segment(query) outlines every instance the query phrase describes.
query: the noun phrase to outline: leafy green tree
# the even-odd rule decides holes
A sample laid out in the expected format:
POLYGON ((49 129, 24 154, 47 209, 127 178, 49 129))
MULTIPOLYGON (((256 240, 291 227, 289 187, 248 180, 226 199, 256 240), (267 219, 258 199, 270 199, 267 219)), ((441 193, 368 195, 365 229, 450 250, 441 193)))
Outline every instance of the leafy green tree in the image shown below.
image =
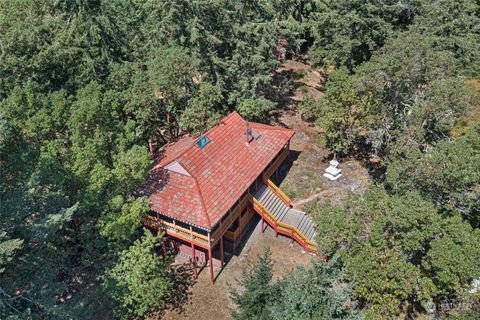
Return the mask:
POLYGON ((231 297, 236 306, 233 312, 234 319, 363 319, 363 314, 357 307, 356 302, 352 299, 351 290, 351 285, 345 280, 341 266, 336 258, 327 263, 317 260, 307 268, 301 267, 289 273, 276 282, 272 282, 273 266, 268 247, 262 256, 243 273, 243 278, 238 282, 242 287, 241 291, 231 290, 231 297))
POLYGON ((268 100, 264 98, 248 99, 248 98, 241 101, 237 107, 238 112, 245 118, 250 120, 254 120, 258 119, 267 112, 275 108, 275 104, 268 100))
POLYGON ((308 18, 314 43, 312 47, 312 57, 314 62, 326 66, 333 65, 337 66, 342 65, 351 70, 356 66, 370 59, 375 50, 383 46, 386 40, 393 34, 394 30, 404 28, 412 22, 416 9, 415 1, 408 1, 400 3, 396 1, 382 1, 382 2, 363 0, 350 1, 344 0, 339 1, 325 0, 314 1, 314 9, 308 18))
POLYGON ((202 131, 214 125, 220 117, 220 113, 216 110, 221 110, 220 104, 222 100, 222 96, 220 88, 209 83, 200 83, 198 91, 198 95, 189 100, 188 105, 180 117, 179 124, 182 131, 202 131))
POLYGON ((469 287, 472 280, 480 276, 480 268, 476 262, 480 257, 480 250, 476 247, 465 243, 471 241, 475 243, 479 241, 480 234, 478 229, 474 229, 458 216, 445 217, 439 214, 432 203, 421 198, 418 193, 407 193, 401 196, 391 196, 377 186, 362 196, 350 197, 341 208, 330 205, 315 205, 310 209, 319 212, 329 212, 329 215, 317 215, 317 226, 319 250, 327 254, 338 253, 348 279, 355 279, 353 291, 367 307, 367 317, 376 318, 392 317, 398 314, 406 302, 412 310, 423 308, 443 297, 457 295, 469 287))
POLYGON ((379 102, 370 93, 362 95, 357 92, 355 79, 349 76, 349 72, 345 68, 341 68, 331 73, 326 89, 325 95, 318 102, 307 99, 303 104, 310 103, 314 105, 313 109, 316 116, 316 123, 326 131, 323 137, 326 146, 333 152, 343 152, 347 153, 359 137, 360 131, 371 123, 371 119, 379 108, 379 102))
POLYGON ((395 152, 388 158, 385 185, 392 193, 404 194, 410 190, 418 190, 426 198, 432 200, 441 211, 451 214, 459 213, 475 227, 479 227, 479 199, 478 195, 480 176, 479 132, 477 128, 472 128, 468 134, 455 140, 445 140, 433 145, 424 151, 418 148, 412 147, 395 148, 395 152))
POLYGON ((306 268, 300 268, 289 274, 273 285, 276 293, 275 299, 270 302, 270 319, 364 319, 363 311, 359 310, 356 301, 353 300, 351 283, 346 280, 341 266, 335 257, 327 262, 321 261, 315 261, 312 266, 306 268))
POLYGON ((453 2, 441 0, 435 1, 422 1, 422 5, 419 7, 418 14, 415 19, 412 29, 420 33, 435 37, 435 47, 441 50, 446 50, 451 51, 460 62, 465 73, 478 75, 479 70, 479 52, 480 47, 478 25, 480 23, 479 6, 478 2, 473 0, 462 0, 453 2))
POLYGON ((244 288, 242 292, 234 290, 231 291, 231 296, 232 300, 237 307, 232 312, 233 317, 238 320, 257 319, 269 319, 269 312, 268 307, 274 293, 271 283, 273 273, 270 249, 267 247, 262 255, 258 257, 259 259, 257 263, 251 264, 249 269, 244 271, 239 284, 244 288))
POLYGON ((105 277, 104 285, 111 296, 116 302, 119 308, 115 310, 120 319, 128 319, 132 316, 143 316, 153 308, 159 308, 164 306, 166 297, 168 296, 172 283, 168 271, 169 266, 171 262, 169 258, 164 258, 159 256, 155 253, 155 249, 160 245, 161 238, 153 235, 147 229, 141 240, 136 240, 130 248, 120 252, 118 261, 111 270, 105 277))
POLYGON ((16 250, 20 249, 23 242, 23 240, 17 239, 7 239, 7 235, 5 231, 0 232, 0 272, 1 274, 5 270, 4 266, 8 263, 12 261, 12 257, 14 254, 15 250, 16 250))
POLYGON ((142 224, 144 216, 149 210, 148 198, 143 197, 136 199, 130 198, 126 200, 121 196, 118 196, 111 199, 108 210, 102 215, 100 222, 101 234, 104 236, 116 241, 129 240, 136 234, 142 224))
POLYGON ((325 94, 317 103, 317 121, 325 131, 326 145, 333 151, 348 151, 351 146, 360 139, 365 139, 375 152, 382 154, 390 152, 395 143, 407 145, 426 145, 449 137, 449 132, 455 125, 458 119, 468 113, 472 108, 471 94, 463 78, 458 75, 459 69, 456 60, 450 51, 439 51, 434 48, 435 39, 412 32, 402 32, 397 38, 387 41, 386 45, 369 61, 358 67, 355 74, 350 76, 345 69, 338 69, 332 73, 327 84, 325 94))

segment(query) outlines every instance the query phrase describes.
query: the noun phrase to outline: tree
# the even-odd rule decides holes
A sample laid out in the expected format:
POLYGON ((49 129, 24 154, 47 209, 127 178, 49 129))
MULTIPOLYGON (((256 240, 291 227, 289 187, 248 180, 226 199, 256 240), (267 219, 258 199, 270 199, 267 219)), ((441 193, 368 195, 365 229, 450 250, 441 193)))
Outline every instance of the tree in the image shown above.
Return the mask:
POLYGON ((272 281, 272 263, 268 247, 257 262, 249 266, 248 270, 244 271, 243 276, 239 283, 242 287, 241 291, 231 290, 231 297, 236 306, 233 312, 234 319, 363 319, 362 313, 357 306, 351 295, 351 284, 345 280, 341 266, 336 258, 327 263, 323 261, 315 260, 312 265, 306 268, 300 267, 284 276, 276 282, 272 281))
POLYGON ((151 234, 151 232, 145 229, 144 234, 141 240, 137 240, 127 249, 120 252, 118 260, 114 267, 104 276, 104 285, 108 293, 116 302, 119 308, 115 310, 120 319, 128 319, 132 316, 143 316, 153 308, 160 308, 165 305, 165 300, 168 295, 172 285, 169 275, 169 266, 171 262, 169 258, 164 258, 159 256, 155 253, 155 249, 160 245, 161 239, 151 234))
POLYGON ((270 249, 267 247, 262 255, 258 257, 258 262, 250 265, 249 269, 244 271, 242 274, 242 278, 238 283, 244 288, 242 293, 235 290, 231 290, 231 296, 233 303, 238 307, 232 311, 233 317, 238 320, 261 319, 269 319, 269 315, 268 306, 274 292, 271 283, 273 273, 270 249))
POLYGON ((5 230, 0 233, 0 274, 4 272, 5 269, 4 266, 8 265, 6 264, 12 261, 12 257, 14 254, 15 250, 16 250, 20 249, 23 242, 23 240, 19 239, 8 239, 5 230))
POLYGON ((418 15, 415 19, 412 29, 422 34, 426 34, 435 37, 435 47, 438 49, 451 51, 460 62, 465 73, 476 75, 478 76, 479 68, 479 55, 480 44, 478 40, 479 33, 477 27, 480 21, 478 13, 479 7, 478 2, 471 0, 462 0, 453 2, 441 0, 435 1, 423 1, 418 11, 418 15))
POLYGON ((222 110, 219 106, 223 98, 219 87, 206 82, 200 84, 198 91, 198 95, 189 100, 188 105, 182 114, 179 121, 179 125, 182 131, 202 131, 214 125, 221 114, 216 110, 222 110))
POLYGON ((318 105, 313 108, 316 118, 316 123, 326 131, 323 137, 326 146, 330 151, 347 153, 359 137, 360 132, 363 128, 368 127, 373 116, 379 108, 379 102, 370 94, 363 95, 358 93, 356 87, 355 78, 349 76, 349 73, 346 68, 340 68, 331 74, 327 85, 325 94, 320 101, 316 102, 306 99, 303 104, 310 103, 318 105))
POLYGON ((345 279, 342 267, 338 262, 338 258, 334 257, 327 262, 315 260, 312 265, 306 268, 299 268, 286 276, 273 285, 276 293, 276 298, 271 300, 270 313, 272 319, 364 319, 363 312, 357 308, 358 306, 352 295, 352 284, 345 279))
POLYGON ((479 277, 480 269, 475 260, 480 259, 480 250, 476 247, 467 245, 465 241, 479 242, 480 233, 458 216, 445 217, 439 214, 431 202, 424 199, 417 193, 390 196, 378 186, 361 196, 353 196, 340 208, 329 205, 315 205, 310 209, 319 212, 329 212, 329 215, 317 215, 317 226, 319 250, 330 255, 337 252, 344 267, 347 279, 355 279, 353 287, 354 292, 367 307, 367 317, 376 318, 391 317, 397 315, 403 306, 413 310, 418 309, 447 296, 451 297, 457 295, 470 286, 471 280, 479 277))
POLYGON ((325 138, 327 146, 333 151, 348 151, 351 146, 360 139, 367 141, 374 152, 381 154, 388 154, 395 143, 420 146, 448 138, 449 132, 455 125, 457 120, 472 110, 472 96, 464 78, 460 76, 457 61, 450 51, 438 51, 434 46, 435 38, 408 31, 400 33, 396 38, 388 40, 384 47, 369 61, 358 67, 354 75, 350 75, 345 69, 334 70, 327 83, 325 95, 317 103, 317 120, 326 133, 325 138))
POLYGON ((312 36, 314 40, 312 56, 315 63, 325 66, 344 66, 351 70, 361 63, 369 60, 373 53, 385 43, 395 30, 404 28, 412 22, 417 9, 414 1, 408 1, 400 3, 396 1, 386 1, 380 2, 364 0, 350 1, 341 1, 321 0, 314 2, 314 10, 308 17, 312 36))
POLYGON ((395 148, 395 152, 388 158, 385 187, 393 193, 404 194, 410 190, 418 190, 424 198, 431 199, 442 212, 449 214, 460 214, 475 227, 480 227, 478 189, 479 191, 480 168, 479 135, 478 128, 473 127, 466 135, 453 140, 443 140, 429 147, 424 151, 414 146, 410 147, 395 148))

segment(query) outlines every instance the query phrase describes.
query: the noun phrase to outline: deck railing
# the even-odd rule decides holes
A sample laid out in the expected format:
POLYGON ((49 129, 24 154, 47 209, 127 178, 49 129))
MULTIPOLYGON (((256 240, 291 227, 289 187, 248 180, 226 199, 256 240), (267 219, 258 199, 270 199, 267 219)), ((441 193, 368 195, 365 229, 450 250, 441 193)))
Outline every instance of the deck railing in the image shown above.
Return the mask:
POLYGON ((238 239, 243 231, 244 231, 243 226, 245 226, 250 220, 254 213, 254 211, 253 210, 249 210, 240 218, 239 223, 237 227, 234 231, 226 230, 224 234, 225 238, 234 241, 234 239, 238 239))
POLYGON ((265 176, 264 175, 263 180, 266 186, 276 194, 287 206, 291 207, 291 201, 289 197, 277 186, 269 179, 267 179, 269 178, 265 176))
POLYGON ((280 221, 267 209, 252 195, 250 195, 250 200, 252 203, 254 210, 258 212, 273 229, 278 233, 292 237, 296 241, 307 251, 312 252, 318 254, 316 247, 316 243, 310 240, 301 232, 296 228, 291 225, 284 223, 280 221))
POLYGON ((199 233, 192 231, 189 229, 181 227, 172 223, 170 223, 156 217, 150 215, 146 215, 144 219, 144 225, 148 226, 152 228, 172 234, 172 233, 187 239, 190 239, 200 244, 204 245, 208 245, 208 236, 203 235, 199 233))

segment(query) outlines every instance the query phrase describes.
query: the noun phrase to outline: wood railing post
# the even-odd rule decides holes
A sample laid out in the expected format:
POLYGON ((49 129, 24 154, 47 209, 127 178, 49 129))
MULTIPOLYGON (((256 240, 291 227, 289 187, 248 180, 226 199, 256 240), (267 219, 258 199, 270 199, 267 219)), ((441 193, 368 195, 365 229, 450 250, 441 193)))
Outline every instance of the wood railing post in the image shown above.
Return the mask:
POLYGON ((166 258, 167 254, 167 252, 165 242, 167 240, 163 239, 162 244, 162 249, 164 258, 166 258))
POLYGON ((261 231, 263 234, 264 230, 264 217, 262 214, 261 221, 261 231))
POLYGON ((193 238, 193 231, 191 225, 190 228, 191 243, 192 253, 192 259, 194 275, 194 278, 197 278, 197 272, 196 259, 195 246, 193 238))
POLYGON ((210 275, 210 280, 212 287, 214 284, 214 278, 213 267, 212 250, 211 244, 210 231, 208 234, 208 241, 209 245, 208 250, 209 263, 210 275))
POLYGON ((221 236, 220 241, 220 253, 221 265, 222 270, 224 266, 224 260, 223 243, 223 236, 221 236))

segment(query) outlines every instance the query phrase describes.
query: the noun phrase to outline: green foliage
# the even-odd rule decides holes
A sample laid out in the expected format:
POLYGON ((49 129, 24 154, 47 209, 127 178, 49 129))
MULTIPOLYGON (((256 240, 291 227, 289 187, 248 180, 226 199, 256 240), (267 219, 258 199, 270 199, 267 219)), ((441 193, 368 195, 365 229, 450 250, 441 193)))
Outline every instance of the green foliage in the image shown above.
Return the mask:
POLYGON ((109 239, 118 241, 125 240, 130 240, 142 224, 144 215, 149 211, 149 206, 148 199, 144 197, 133 199, 131 198, 125 201, 122 196, 117 196, 110 200, 109 207, 100 220, 101 234, 109 239))
MULTIPOLYGON (((139 234, 142 219, 149 206, 146 199, 137 196, 151 163, 147 145, 158 147, 184 133, 202 131, 212 125, 221 114, 236 110, 248 119, 261 120, 274 108, 283 88, 274 81, 274 71, 279 63, 275 56, 278 39, 288 39, 287 53, 298 53, 313 43, 311 56, 317 64, 341 66, 330 75, 324 97, 319 101, 305 100, 302 105, 303 115, 323 126, 327 147, 336 152, 354 151, 359 140, 366 140, 375 151, 389 156, 385 186, 399 206, 414 215, 400 199, 409 196, 408 189, 418 189, 425 201, 417 232, 398 233, 393 244, 383 248, 379 230, 372 229, 377 238, 365 242, 365 246, 353 245, 363 229, 362 216, 346 215, 344 209, 332 208, 333 216, 323 216, 333 228, 323 230, 328 237, 320 241, 323 250, 357 248, 349 266, 358 264, 361 277, 354 289, 366 301, 374 301, 372 309, 376 314, 388 314, 403 301, 425 302, 433 296, 458 294, 474 271, 471 267, 477 231, 458 219, 459 212, 474 228, 478 227, 478 132, 473 129, 463 137, 453 134, 475 105, 466 84, 475 81, 465 77, 478 75, 478 3, 473 0, 451 1, 326 1, 281 0, 242 1, 220 0, 112 1, 3 1, 0 10, 0 234, 1 296, 12 306, 0 310, 0 318, 94 318, 99 313, 111 319, 111 302, 94 279, 105 273, 112 277, 107 290, 125 308, 121 315, 144 312, 154 303, 150 295, 137 310, 127 294, 134 282, 121 282, 119 274, 145 285, 132 267, 132 257, 154 262, 155 271, 165 279, 168 263, 152 258, 150 239, 130 245, 139 234), (367 281, 371 271, 381 285, 389 271, 394 274, 384 295, 367 281), (380 247, 389 256, 388 272, 382 269, 380 247), (465 264, 451 267, 457 254, 465 264), (112 274, 110 261, 121 257, 112 274), (396 270, 409 276, 402 282, 396 270), (411 280, 418 275, 421 283, 411 280)), ((273 296, 271 308, 257 310, 268 317, 280 318, 282 308, 293 314, 327 317, 334 312, 324 306, 319 309, 294 305, 292 301, 280 307, 270 284, 258 292, 265 302, 267 293, 273 296)), ((305 288, 313 296, 310 305, 330 303, 329 293, 320 290, 321 278, 314 288, 305 288)), ((298 276, 286 284, 290 293, 281 292, 283 298, 300 295, 296 283, 307 286, 306 278, 298 276)), ((411 227, 403 216, 399 221, 409 231, 411 227)), ((140 299, 143 293, 133 292, 131 296, 140 299)), ((261 271, 268 277, 268 267, 261 271)))
POLYGON ((374 151, 380 153, 388 153, 396 142, 409 145, 429 144, 447 138, 456 121, 472 109, 472 98, 464 78, 460 77, 458 62, 451 52, 435 49, 435 38, 411 32, 402 32, 395 38, 388 41, 382 49, 367 62, 358 67, 354 75, 350 75, 347 70, 341 68, 334 71, 329 78, 324 96, 315 104, 319 106, 311 109, 318 110, 316 118, 318 123, 325 131, 326 146, 332 151, 348 152, 353 144, 360 139, 366 140, 374 151))
POLYGON ((242 291, 232 290, 231 295, 232 299, 236 306, 233 312, 234 319, 344 319, 363 319, 363 313, 358 310, 355 302, 351 297, 351 285, 345 281, 341 267, 335 258, 327 263, 320 261, 315 261, 311 267, 305 268, 301 267, 288 274, 276 282, 272 282, 272 263, 269 250, 267 248, 263 255, 259 257, 259 260, 243 273, 243 278, 238 282, 242 287, 242 291))
POLYGON ((163 306, 172 285, 168 272, 168 268, 171 262, 169 258, 161 258, 155 253, 155 249, 160 245, 161 239, 153 235, 146 229, 145 234, 141 240, 136 240, 130 248, 120 252, 118 261, 111 270, 105 277, 104 284, 108 292, 118 305, 116 312, 121 319, 128 319, 132 316, 144 316, 151 308, 159 308, 163 306))
POLYGON ((4 266, 8 264, 7 263, 11 262, 14 251, 19 249, 22 245, 23 241, 19 239, 7 239, 7 235, 5 231, 1 231, 3 232, 0 232, 0 275, 5 270, 4 266))
POLYGON ((374 51, 381 47, 395 29, 401 29, 409 25, 413 20, 415 9, 415 1, 407 1, 403 3, 392 0, 382 2, 365 0, 350 1, 346 0, 320 0, 314 2, 315 9, 309 16, 309 22, 314 40, 312 58, 317 63, 325 66, 336 65, 343 65, 351 69, 363 62, 369 60, 374 51))
POLYGON ((350 197, 342 207, 334 207, 330 205, 317 205, 311 208, 319 212, 329 212, 329 215, 318 215, 317 222, 319 250, 328 254, 338 253, 343 264, 348 278, 355 279, 354 292, 367 306, 367 316, 374 318, 392 317, 399 313, 402 306, 405 302, 413 305, 424 306, 440 297, 458 294, 470 286, 471 280, 479 277, 480 271, 477 261, 480 257, 480 251, 477 246, 467 243, 478 243, 480 234, 458 216, 444 217, 437 212, 432 203, 422 199, 418 193, 408 193, 403 196, 390 196, 379 188, 374 188, 361 197, 350 197))
POLYGON ((435 43, 435 47, 442 50, 447 50, 453 53, 460 62, 466 73, 473 74, 478 76, 479 68, 479 56, 480 43, 478 40, 479 34, 478 25, 480 21, 478 1, 470 0, 462 0, 453 2, 444 0, 438 0, 436 1, 425 1, 420 8, 412 28, 418 32, 424 34, 432 35, 436 39, 435 43))
POLYGON ((220 115, 216 110, 220 109, 219 105, 222 100, 222 96, 220 88, 209 83, 201 83, 198 92, 198 96, 191 99, 188 103, 188 105, 182 114, 179 121, 179 125, 182 130, 189 131, 202 131, 216 124, 216 120, 219 119, 220 115))
POLYGON ((273 274, 270 249, 267 247, 262 255, 257 258, 259 258, 257 263, 251 265, 249 269, 243 272, 242 277, 239 283, 244 289, 242 293, 234 290, 231 291, 231 296, 233 303, 237 305, 238 308, 231 313, 236 320, 259 319, 269 319, 269 313, 268 306, 274 292, 270 284, 273 274))
POLYGON ((318 103, 318 107, 315 108, 317 117, 317 123, 320 127, 326 129, 323 138, 326 146, 333 152, 348 152, 353 143, 357 140, 361 129, 369 125, 369 119, 376 113, 379 108, 379 102, 371 93, 363 94, 357 93, 355 79, 349 76, 349 72, 344 68, 340 68, 332 73, 327 84, 325 94, 318 103))
POLYGON ((397 148, 395 153, 391 156, 387 164, 386 187, 393 192, 400 194, 405 193, 409 190, 417 189, 424 197, 433 201, 440 210, 450 214, 459 213, 475 227, 480 226, 479 205, 478 191, 479 191, 480 172, 479 131, 474 128, 467 135, 451 141, 447 140, 441 141, 424 151, 412 147, 397 148))
POLYGON ((251 99, 247 98, 247 99, 241 101, 237 108, 238 112, 247 119, 251 120, 255 120, 260 118, 264 114, 268 111, 272 110, 276 106, 272 102, 268 100, 263 98, 251 99))
POLYGON ((312 266, 306 268, 299 268, 292 273, 286 276, 274 284, 277 296, 270 307, 271 319, 360 319, 364 319, 363 311, 359 310, 357 303, 352 299, 352 286, 346 280, 341 266, 335 256, 334 258, 327 262, 321 261, 315 261, 312 266))

